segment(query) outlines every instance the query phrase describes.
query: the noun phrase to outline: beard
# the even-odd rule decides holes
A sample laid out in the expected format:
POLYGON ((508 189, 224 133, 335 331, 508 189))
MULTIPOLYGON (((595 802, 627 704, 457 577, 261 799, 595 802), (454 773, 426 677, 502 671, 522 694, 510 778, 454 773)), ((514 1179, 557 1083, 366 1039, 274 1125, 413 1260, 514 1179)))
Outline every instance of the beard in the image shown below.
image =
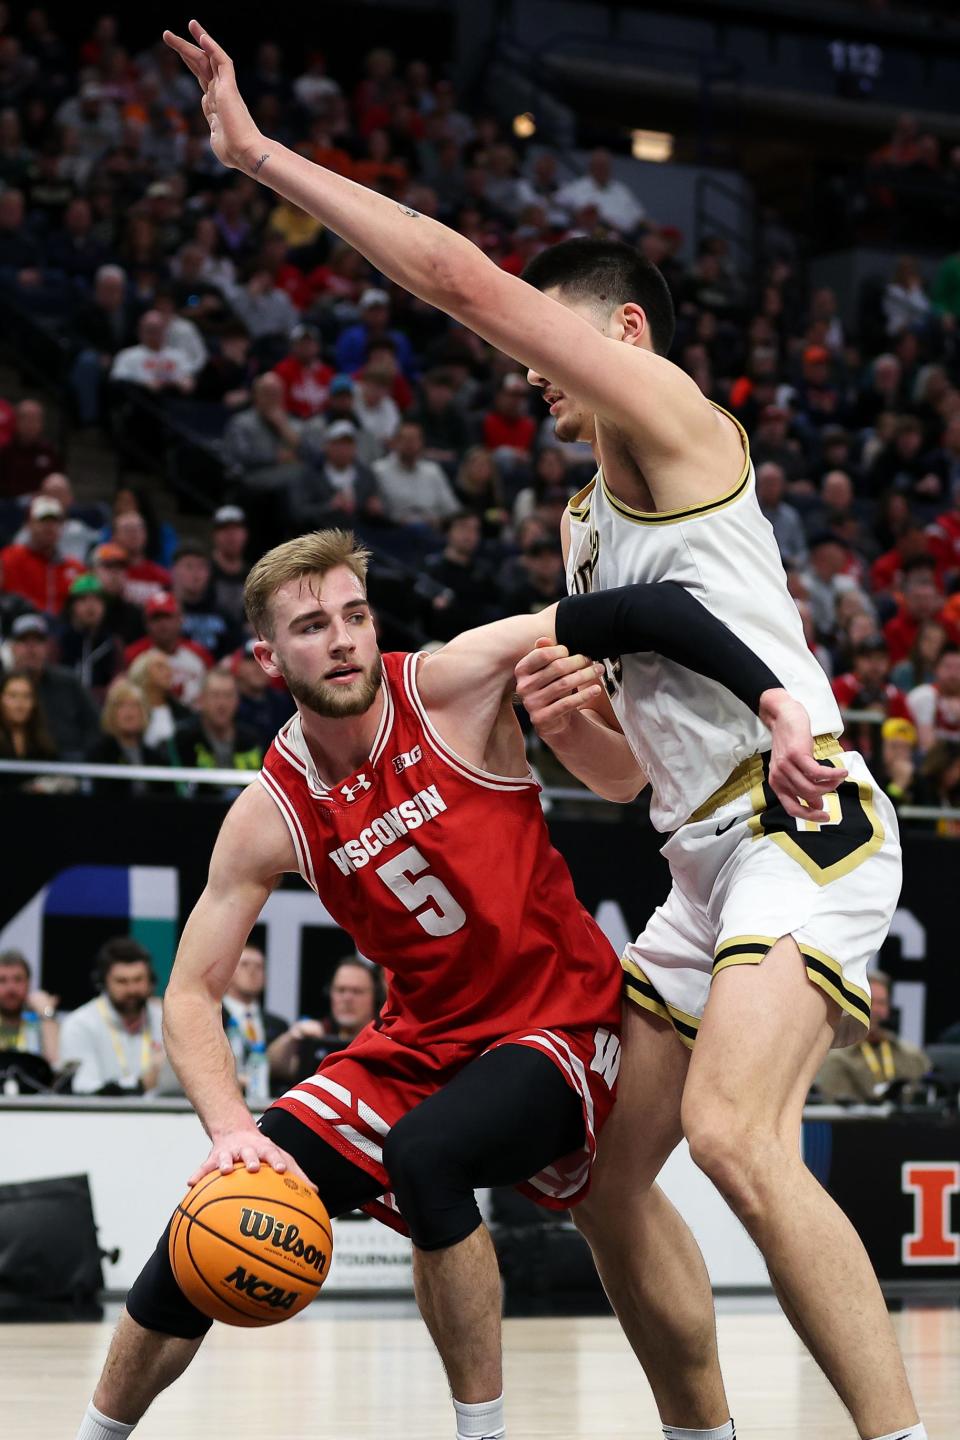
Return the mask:
POLYGON ((148 997, 142 996, 133 996, 123 999, 110 1001, 123 1019, 132 1020, 147 1010, 148 997))
POLYGON ((289 690, 294 699, 321 717, 335 719, 364 714, 371 706, 379 693, 382 682, 382 661, 379 653, 369 671, 346 691, 321 679, 310 680, 294 674, 280 661, 280 668, 289 690))

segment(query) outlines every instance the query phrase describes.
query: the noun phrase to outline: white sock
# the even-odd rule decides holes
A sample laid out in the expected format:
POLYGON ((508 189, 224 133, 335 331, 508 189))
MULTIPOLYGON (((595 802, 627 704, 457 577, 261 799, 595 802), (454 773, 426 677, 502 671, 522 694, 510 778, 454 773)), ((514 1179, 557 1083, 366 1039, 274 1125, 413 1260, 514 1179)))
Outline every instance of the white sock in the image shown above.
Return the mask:
POLYGON ((91 1402, 88 1406, 83 1420, 77 1434, 76 1440, 127 1440, 135 1428, 134 1424, 127 1424, 112 1419, 102 1414, 91 1402))
POLYGON ((928 1440, 927 1432, 922 1422, 917 1425, 891 1432, 884 1436, 876 1437, 876 1440, 928 1440))
POLYGON ((456 1430, 457 1440, 502 1440, 505 1435, 504 1408, 503 1393, 494 1400, 472 1404, 463 1403, 453 1399, 457 1425, 456 1430))
POLYGON ((734 1423, 731 1417, 723 1426, 707 1429, 692 1429, 663 1425, 664 1440, 736 1440, 736 1435, 734 1423))

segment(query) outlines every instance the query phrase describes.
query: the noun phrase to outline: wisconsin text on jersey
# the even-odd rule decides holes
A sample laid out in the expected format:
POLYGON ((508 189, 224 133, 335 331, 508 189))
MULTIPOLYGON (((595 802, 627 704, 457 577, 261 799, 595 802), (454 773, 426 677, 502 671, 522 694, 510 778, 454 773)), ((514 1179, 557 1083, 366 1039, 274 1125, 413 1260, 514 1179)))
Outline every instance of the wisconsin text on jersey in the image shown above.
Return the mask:
POLYGON ((344 845, 329 853, 329 857, 345 876, 365 866, 370 860, 407 833, 434 819, 448 808, 434 783, 433 784, 415 793, 413 797, 384 812, 361 830, 357 838, 346 841, 344 845))

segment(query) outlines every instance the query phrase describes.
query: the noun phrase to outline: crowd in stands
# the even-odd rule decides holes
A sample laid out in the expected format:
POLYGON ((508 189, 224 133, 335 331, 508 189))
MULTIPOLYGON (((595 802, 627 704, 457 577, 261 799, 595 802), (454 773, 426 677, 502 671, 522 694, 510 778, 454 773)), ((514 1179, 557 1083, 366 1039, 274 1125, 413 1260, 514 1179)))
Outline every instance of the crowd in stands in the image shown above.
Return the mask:
MULTIPOLYGON (((130 936, 118 936, 102 944, 94 963, 94 995, 72 1010, 61 1009, 58 996, 32 987, 30 966, 20 950, 0 951, 0 1091, 6 1095, 53 1088, 79 1095, 170 1095, 183 1093, 165 1055, 162 1028, 162 1001, 156 994, 157 980, 150 951, 130 936)), ((297 1076, 312 1072, 326 1054, 345 1047, 378 1013, 385 997, 382 972, 359 955, 341 960, 331 972, 326 1014, 319 1018, 304 1016, 292 1022, 265 1009, 266 955, 253 943, 246 944, 221 1006, 224 1031, 234 1057, 238 1079, 252 1107, 266 1102, 272 1094, 282 1094, 297 1076)))
MULTIPOLYGON (((212 459, 208 540, 157 520, 163 475, 77 503, 44 401, 0 402, 0 757, 254 769, 292 703, 259 669, 242 614, 242 578, 262 548, 304 528, 349 525, 374 549, 369 588, 385 648, 419 648, 501 615, 541 609, 566 590, 558 536, 563 507, 595 470, 588 445, 558 445, 540 399, 515 363, 385 280, 314 219, 213 160, 194 82, 162 43, 131 53, 116 18, 103 16, 73 55, 41 6, 14 25, 0 8, 0 304, 56 339, 73 435, 90 426, 154 459, 187 441, 212 459)), ((852 719, 848 731, 899 803, 960 804, 960 253, 923 262, 903 255, 856 334, 844 322, 835 292, 809 288, 798 239, 774 223, 764 230, 756 273, 741 274, 721 237, 703 237, 692 256, 669 216, 651 217, 636 186, 602 149, 582 161, 517 137, 492 114, 469 114, 449 79, 422 61, 372 49, 355 78, 329 74, 322 53, 295 56, 266 41, 240 69, 241 86, 260 125, 315 160, 454 226, 513 274, 544 246, 573 234, 623 238, 664 271, 679 320, 672 357, 750 433, 760 505, 772 525, 808 639, 852 719)), ((905 118, 884 150, 885 166, 916 141, 905 118)))
MULTIPOLYGON (((95 959, 95 994, 72 1010, 61 1010, 57 996, 32 987, 27 959, 17 950, 0 952, 0 1088, 5 1095, 54 1088, 85 1096, 141 1095, 154 1098, 184 1093, 163 1051, 162 1008, 150 951, 133 938, 120 936, 105 942, 95 959)), ((331 973, 326 1014, 319 1018, 303 1016, 293 1022, 265 1008, 265 953, 253 943, 246 944, 222 1003, 222 1025, 234 1057, 238 1080, 252 1109, 261 1107, 333 1051, 346 1047, 379 1011, 384 999, 383 974, 358 954, 340 961, 331 973)), ((923 1098, 926 1079, 936 1067, 923 1050, 901 1039, 890 1025, 892 981, 877 970, 870 977, 873 1011, 869 1031, 861 1045, 832 1051, 815 1077, 812 1099, 859 1104, 880 1102, 912 1085, 915 1098, 923 1098)), ((960 1023, 953 1023, 939 1037, 941 1045, 960 1043, 960 1023)))

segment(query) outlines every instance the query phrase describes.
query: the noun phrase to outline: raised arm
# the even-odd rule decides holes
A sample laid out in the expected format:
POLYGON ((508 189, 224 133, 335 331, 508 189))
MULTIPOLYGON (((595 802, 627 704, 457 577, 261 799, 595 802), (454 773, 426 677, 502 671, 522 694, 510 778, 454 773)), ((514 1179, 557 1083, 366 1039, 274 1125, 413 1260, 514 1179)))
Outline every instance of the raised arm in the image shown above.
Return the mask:
POLYGON ((281 873, 298 870, 292 842, 275 805, 258 784, 253 784, 240 796, 228 814, 212 853, 207 885, 185 925, 164 1003, 164 1035, 166 1052, 212 1143, 209 1156, 190 1178, 190 1185, 217 1168, 227 1174, 238 1161, 254 1172, 263 1160, 278 1170, 290 1169, 310 1184, 293 1159, 262 1135, 248 1110, 237 1081, 235 1060, 222 1023, 221 1004, 251 929, 281 873))
POLYGON ((317 165, 261 134, 241 98, 229 55, 193 20, 189 27, 196 45, 165 30, 163 39, 178 53, 200 82, 213 150, 222 163, 255 178, 312 215, 363 254, 381 272, 412 293, 449 314, 501 350, 584 400, 599 415, 627 428, 643 425, 646 451, 666 455, 689 450, 699 433, 708 446, 721 423, 693 381, 671 363, 647 350, 603 336, 585 320, 492 263, 480 249, 448 227, 317 165))

